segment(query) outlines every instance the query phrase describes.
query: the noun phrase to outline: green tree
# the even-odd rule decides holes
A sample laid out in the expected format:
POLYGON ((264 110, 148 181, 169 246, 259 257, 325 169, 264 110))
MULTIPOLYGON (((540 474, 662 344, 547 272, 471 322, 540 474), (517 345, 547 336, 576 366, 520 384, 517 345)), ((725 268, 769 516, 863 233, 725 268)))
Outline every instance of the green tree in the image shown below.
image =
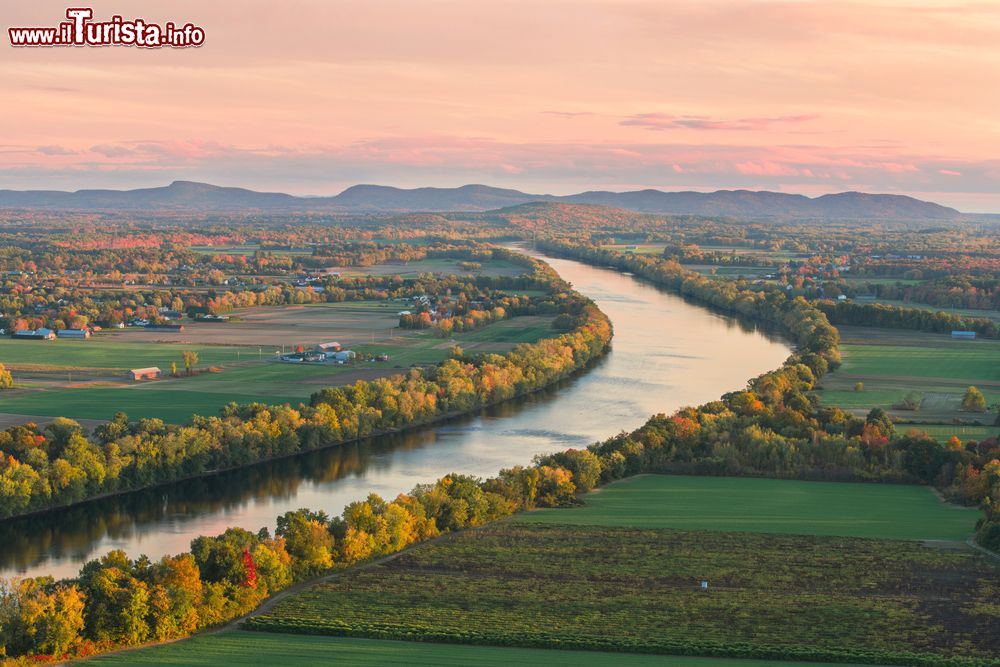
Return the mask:
POLYGON ((980 390, 973 385, 967 388, 962 401, 962 410, 972 412, 986 412, 986 401, 984 396, 980 390))
POLYGON ((329 517, 323 512, 313 512, 307 509, 287 512, 277 519, 276 535, 280 538, 284 538, 286 551, 292 556, 296 575, 301 576, 318 573, 332 567, 332 557, 333 537, 329 530, 329 517))

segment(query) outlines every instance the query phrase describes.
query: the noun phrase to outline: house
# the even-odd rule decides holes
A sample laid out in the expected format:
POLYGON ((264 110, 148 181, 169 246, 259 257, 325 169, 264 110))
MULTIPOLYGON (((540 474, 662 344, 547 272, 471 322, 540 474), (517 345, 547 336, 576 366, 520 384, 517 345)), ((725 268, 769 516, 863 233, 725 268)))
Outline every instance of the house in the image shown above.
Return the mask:
POLYGON ((952 338, 961 339, 976 339, 976 332, 972 331, 953 330, 951 333, 952 338))
POLYGON ((88 329, 64 329, 57 332, 57 338, 80 338, 85 339, 90 338, 92 332, 88 329))
POLYGON ((18 339, 43 340, 52 340, 56 338, 55 332, 49 329, 44 328, 40 328, 35 330, 19 330, 14 333, 13 338, 18 339))
POLYGON ((134 381, 149 380, 160 378, 161 370, 157 367, 149 367, 147 368, 131 369, 128 374, 130 379, 134 381))

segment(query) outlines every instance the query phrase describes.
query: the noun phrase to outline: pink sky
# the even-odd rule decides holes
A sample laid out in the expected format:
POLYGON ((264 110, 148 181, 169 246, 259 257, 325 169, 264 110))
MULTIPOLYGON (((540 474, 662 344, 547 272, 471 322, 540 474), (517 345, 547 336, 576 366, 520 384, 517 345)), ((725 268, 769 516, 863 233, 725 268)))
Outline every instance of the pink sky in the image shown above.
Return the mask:
MULTIPOLYGON (((850 189, 911 194, 972 211, 1000 210, 1000 3, 919 2, 820 2, 567 0, 229 1, 93 2, 96 19, 113 16, 203 25, 207 42, 199 49, 147 51, 129 47, 14 49, 2 35, 0 188, 146 187, 184 179, 304 194, 333 194, 354 183, 451 186, 474 182, 559 194, 589 189, 768 189, 813 194, 850 189)), ((5 2, 4 26, 50 26, 63 20, 66 2, 5 2)))

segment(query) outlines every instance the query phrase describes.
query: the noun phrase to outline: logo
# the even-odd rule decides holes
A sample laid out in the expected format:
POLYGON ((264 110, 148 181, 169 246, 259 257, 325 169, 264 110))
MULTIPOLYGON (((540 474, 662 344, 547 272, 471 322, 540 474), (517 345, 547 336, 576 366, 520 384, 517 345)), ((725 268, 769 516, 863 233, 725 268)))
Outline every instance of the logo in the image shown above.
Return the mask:
POLYGON ((132 46, 144 48, 176 48, 199 47, 205 42, 205 29, 189 22, 181 26, 173 22, 168 22, 162 25, 139 18, 128 20, 119 15, 113 15, 109 21, 93 21, 93 8, 67 8, 66 13, 67 20, 54 27, 12 27, 7 29, 11 45, 17 47, 102 46, 132 46))

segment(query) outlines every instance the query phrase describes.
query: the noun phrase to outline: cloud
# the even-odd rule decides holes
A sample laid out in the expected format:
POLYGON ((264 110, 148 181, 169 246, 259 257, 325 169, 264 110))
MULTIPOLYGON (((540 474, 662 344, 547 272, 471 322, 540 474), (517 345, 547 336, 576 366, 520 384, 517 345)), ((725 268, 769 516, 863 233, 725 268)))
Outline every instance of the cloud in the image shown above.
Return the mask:
POLYGON ((73 155, 77 154, 77 151, 56 145, 46 145, 42 146, 38 146, 35 150, 39 153, 48 156, 58 156, 73 155))
POLYGON ((572 119, 583 116, 591 116, 596 115, 592 112, 579 112, 563 111, 547 110, 540 112, 545 115, 550 115, 566 119, 572 119))
POLYGON ((99 154, 109 158, 117 158, 135 155, 136 151, 130 148, 121 145, 103 144, 90 147, 91 152, 99 154))
POLYGON ((619 125, 640 127, 650 130, 659 131, 677 129, 759 131, 767 130, 774 124, 794 124, 806 122, 816 119, 817 115, 803 115, 760 117, 752 117, 732 119, 719 119, 702 116, 676 116, 660 113, 645 113, 633 115, 619 122, 619 125))
POLYGON ((962 174, 961 172, 951 169, 940 168, 936 172, 944 175, 955 176, 961 176, 962 174))
POLYGON ((736 163, 734 167, 737 173, 745 175, 788 176, 798 176, 801 172, 799 169, 769 161, 752 162, 746 162, 736 163))

